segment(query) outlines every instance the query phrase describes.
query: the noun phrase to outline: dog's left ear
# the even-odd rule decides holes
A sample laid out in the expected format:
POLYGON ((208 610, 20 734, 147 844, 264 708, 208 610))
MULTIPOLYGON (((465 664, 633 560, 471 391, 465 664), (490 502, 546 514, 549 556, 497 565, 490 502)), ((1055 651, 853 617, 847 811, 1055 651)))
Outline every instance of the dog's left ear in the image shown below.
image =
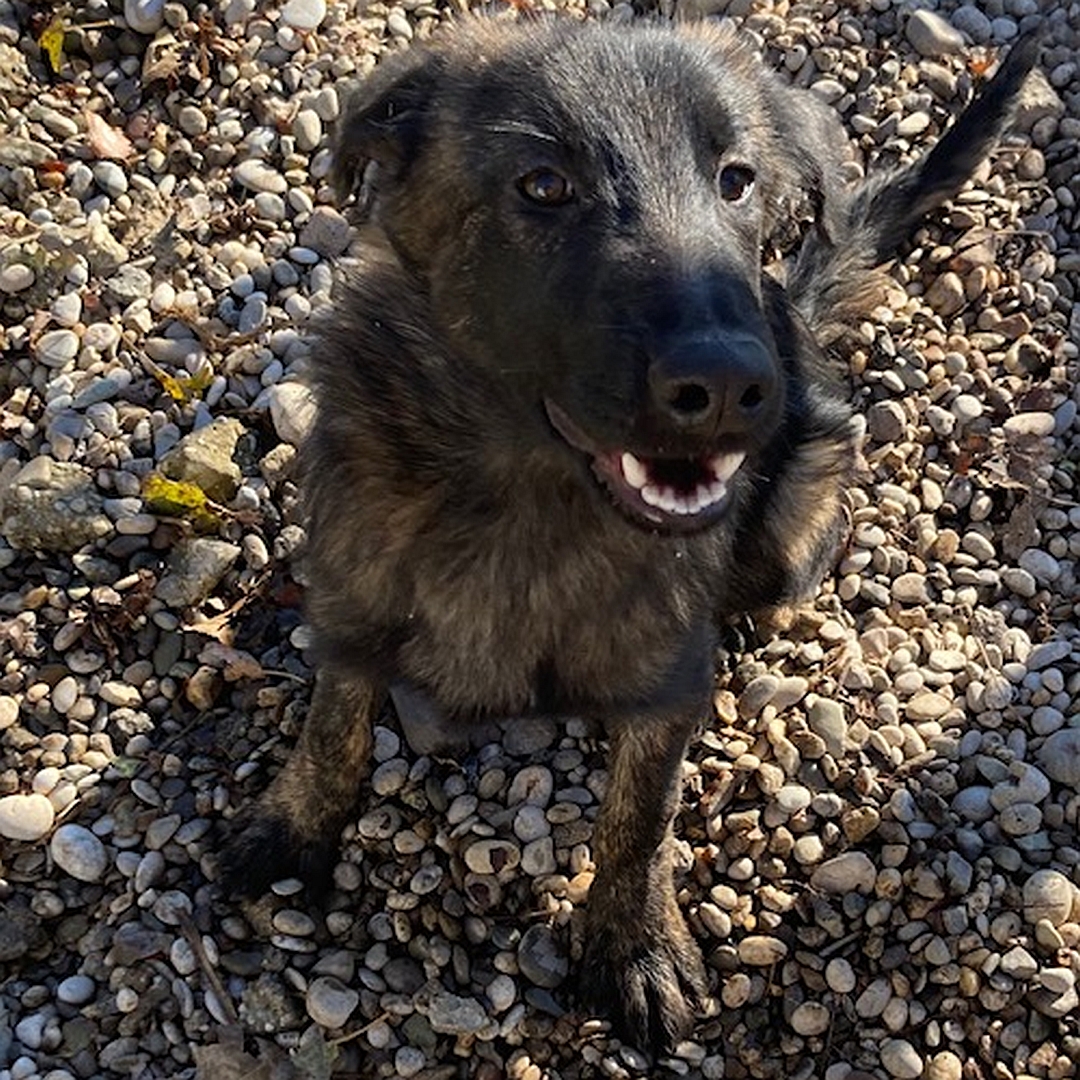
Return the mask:
POLYGON ((777 167, 765 228, 765 247, 785 255, 795 247, 811 227, 826 241, 837 235, 851 194, 841 166, 850 157, 850 142, 837 114, 811 92, 789 88, 771 76, 763 99, 775 133, 774 161, 777 167))

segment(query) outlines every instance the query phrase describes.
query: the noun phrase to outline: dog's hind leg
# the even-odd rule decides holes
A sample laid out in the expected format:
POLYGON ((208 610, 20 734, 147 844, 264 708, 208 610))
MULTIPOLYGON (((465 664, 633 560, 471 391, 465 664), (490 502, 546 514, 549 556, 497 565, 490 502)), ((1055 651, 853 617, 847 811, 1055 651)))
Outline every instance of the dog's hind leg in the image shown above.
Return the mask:
POLYGON ((319 673, 310 711, 292 756, 257 802, 240 813, 232 824, 221 862, 223 884, 229 893, 251 897, 259 895, 275 880, 295 875, 318 890, 329 883, 341 828, 356 804, 360 784, 369 772, 373 720, 385 697, 383 686, 324 667, 319 673))
POLYGON ((698 715, 681 711, 668 715, 644 714, 609 722, 609 782, 594 835, 594 854, 599 868, 589 894, 586 950, 582 968, 581 998, 587 1005, 613 1017, 618 1034, 632 1044, 658 1053, 690 1035, 694 1008, 702 1002, 708 990, 702 958, 678 908, 672 874, 672 824, 681 796, 681 763, 698 715))

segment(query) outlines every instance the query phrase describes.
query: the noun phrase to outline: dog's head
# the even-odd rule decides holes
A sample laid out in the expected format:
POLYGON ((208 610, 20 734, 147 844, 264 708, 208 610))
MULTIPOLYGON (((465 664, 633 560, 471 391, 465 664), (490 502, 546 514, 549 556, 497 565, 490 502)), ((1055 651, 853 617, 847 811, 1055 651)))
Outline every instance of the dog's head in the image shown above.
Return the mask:
POLYGON ((782 360, 762 295, 762 257, 800 216, 826 231, 842 135, 838 122, 808 96, 785 88, 727 33, 717 29, 628 28, 563 22, 518 25, 476 19, 431 47, 386 60, 351 101, 337 142, 338 183, 362 194, 368 214, 430 297, 432 321, 451 349, 495 378, 508 408, 544 412, 546 436, 585 462, 631 519, 664 531, 701 529, 722 517, 741 468, 774 435, 784 408, 782 360))

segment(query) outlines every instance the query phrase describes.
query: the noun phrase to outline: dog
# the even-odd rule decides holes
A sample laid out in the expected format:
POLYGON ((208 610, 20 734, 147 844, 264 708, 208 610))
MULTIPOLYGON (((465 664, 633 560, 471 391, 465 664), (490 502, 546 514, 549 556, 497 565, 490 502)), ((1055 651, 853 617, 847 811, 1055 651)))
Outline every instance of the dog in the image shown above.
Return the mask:
POLYGON ((846 138, 837 117, 810 92, 789 88, 728 30, 716 25, 635 25, 472 18, 435 42, 385 59, 349 102, 336 142, 336 181, 356 199, 366 241, 325 325, 312 363, 319 411, 306 453, 308 608, 319 667, 311 710, 291 759, 256 804, 239 814, 222 861, 231 890, 255 896, 281 876, 325 881, 369 763, 373 721, 394 684, 456 725, 535 712, 592 716, 609 737, 609 781, 592 840, 598 870, 588 898, 587 941, 579 982, 583 1004, 607 1013, 627 1041, 661 1051, 687 1036, 709 986, 701 955, 679 911, 672 873, 672 824, 680 799, 681 763, 693 730, 709 716, 719 626, 809 596, 833 562, 845 532, 844 495, 858 452, 858 434, 836 364, 822 345, 871 305, 873 269, 889 259, 923 215, 956 193, 999 136, 1039 46, 1033 38, 1017 42, 981 94, 924 159, 852 186, 841 171, 846 138))

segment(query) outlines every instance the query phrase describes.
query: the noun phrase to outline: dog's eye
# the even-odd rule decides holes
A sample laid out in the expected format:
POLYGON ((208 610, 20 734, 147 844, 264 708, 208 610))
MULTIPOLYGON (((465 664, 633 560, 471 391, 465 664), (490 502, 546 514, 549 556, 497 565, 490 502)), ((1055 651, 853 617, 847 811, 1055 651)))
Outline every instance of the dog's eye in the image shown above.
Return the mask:
POLYGON ((546 168, 538 168, 520 177, 517 182, 517 188, 524 198, 533 203, 543 206, 557 206, 566 204, 573 198, 574 192, 569 179, 556 171, 546 168))
POLYGON ((748 166, 737 164, 728 164, 721 169, 718 178, 718 185, 721 198, 728 202, 737 203, 748 197, 753 188, 755 180, 755 172, 748 166))

